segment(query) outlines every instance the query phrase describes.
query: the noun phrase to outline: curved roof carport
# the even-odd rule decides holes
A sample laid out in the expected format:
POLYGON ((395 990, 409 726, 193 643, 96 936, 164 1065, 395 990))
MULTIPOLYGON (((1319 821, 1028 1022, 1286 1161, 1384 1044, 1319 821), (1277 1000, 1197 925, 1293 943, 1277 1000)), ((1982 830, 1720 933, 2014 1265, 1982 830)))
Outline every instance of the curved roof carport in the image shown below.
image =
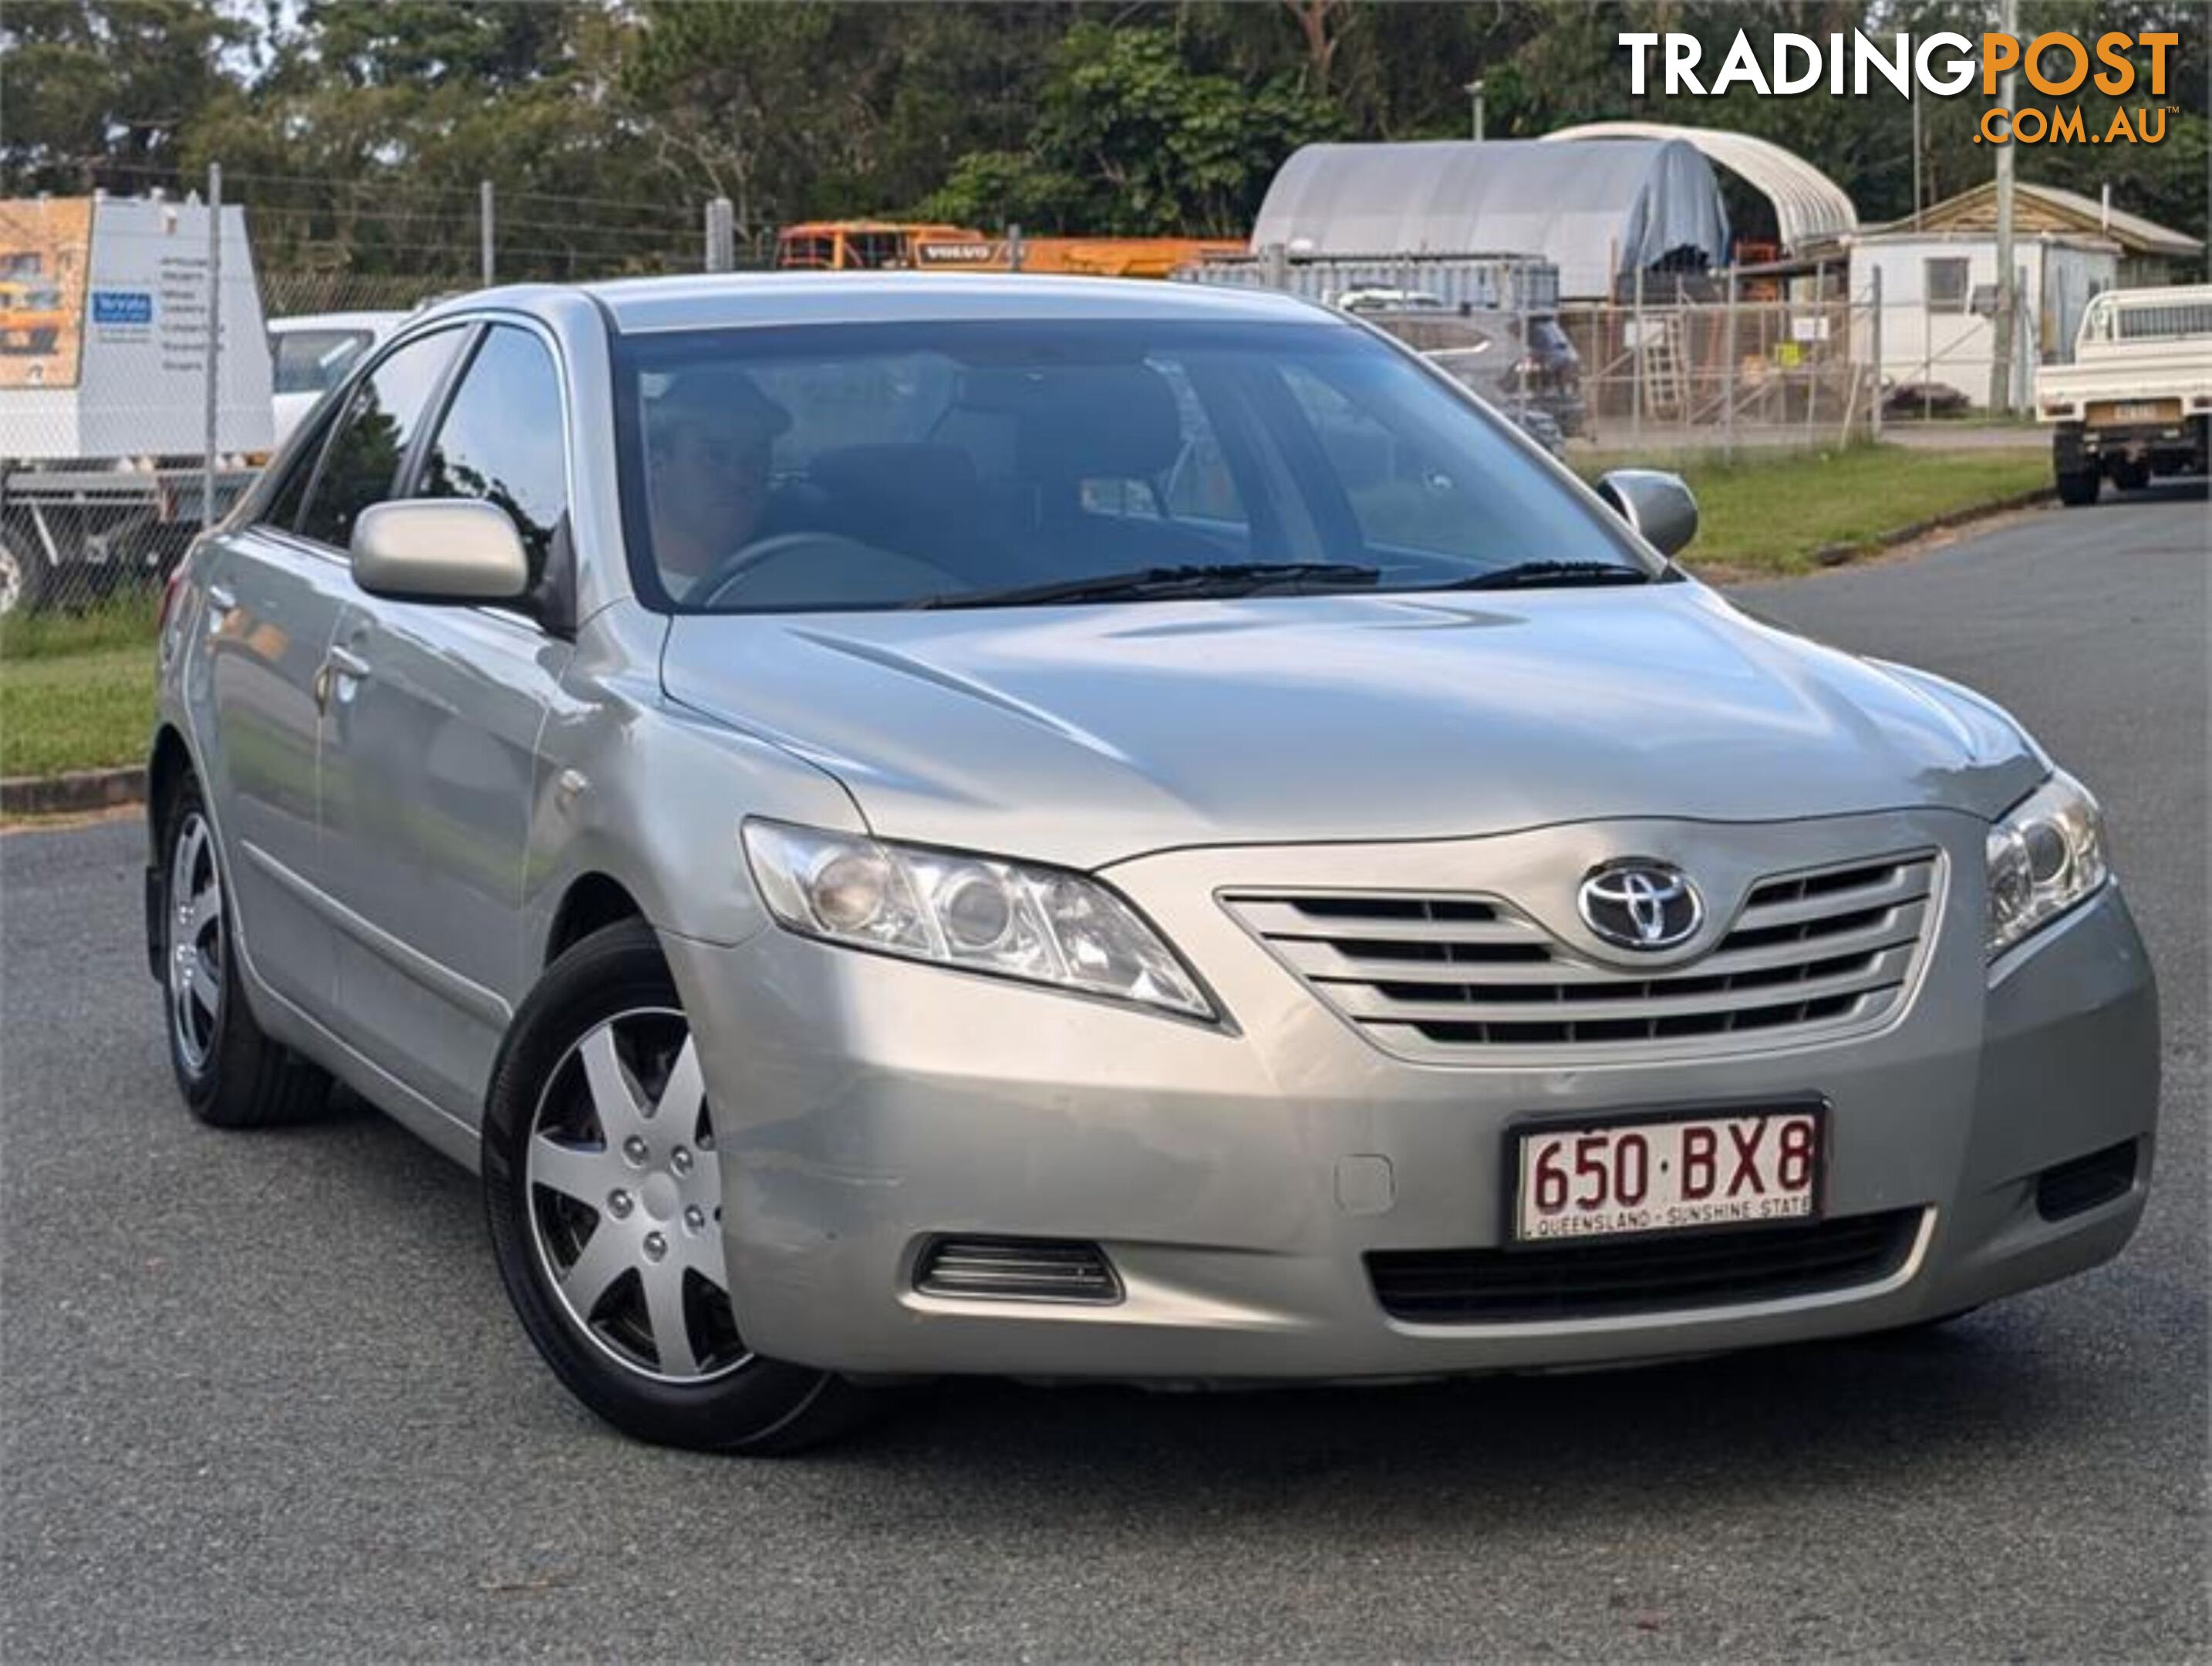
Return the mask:
POLYGON ((1787 149, 1765 139, 1731 131, 1634 121, 1612 121, 1581 125, 1543 136, 1543 143, 1669 139, 1692 145, 1711 161, 1739 177, 1767 199, 1775 211, 1780 243, 1788 253, 1802 254, 1812 245, 1832 240, 1856 229, 1859 222, 1850 195, 1816 167, 1787 149))
POLYGON ((1276 173, 1255 222, 1251 246, 1255 253, 1278 245, 1294 255, 1384 257, 1420 254, 1516 254, 1539 256, 1557 265, 1563 297, 1608 296, 1621 277, 1684 258, 1717 269, 1729 258, 1729 226, 1719 185, 1705 157, 1692 146, 1674 142, 1608 140, 1563 144, 1521 140, 1310 144, 1296 151, 1276 173))

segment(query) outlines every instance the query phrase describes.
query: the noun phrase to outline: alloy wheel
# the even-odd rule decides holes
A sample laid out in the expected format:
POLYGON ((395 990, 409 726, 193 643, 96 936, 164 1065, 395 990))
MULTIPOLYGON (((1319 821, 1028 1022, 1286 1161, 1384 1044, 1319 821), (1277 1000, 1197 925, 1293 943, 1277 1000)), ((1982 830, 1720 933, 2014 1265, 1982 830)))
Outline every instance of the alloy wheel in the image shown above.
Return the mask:
POLYGON ((623 1367, 656 1380, 694 1384, 728 1375, 750 1360, 732 1312, 721 1234, 720 1177, 696 1043, 680 1011, 638 1007, 598 1023, 568 1049, 550 1076, 529 1132, 525 1164, 526 1195, 533 1247, 547 1283, 576 1329, 623 1367))
POLYGON ((172 915, 167 973, 173 1038, 179 1055, 191 1075, 198 1076, 208 1068, 219 1030, 223 996, 226 946, 224 937, 222 882, 211 830, 204 815, 195 810, 181 823, 173 845, 167 894, 172 915))

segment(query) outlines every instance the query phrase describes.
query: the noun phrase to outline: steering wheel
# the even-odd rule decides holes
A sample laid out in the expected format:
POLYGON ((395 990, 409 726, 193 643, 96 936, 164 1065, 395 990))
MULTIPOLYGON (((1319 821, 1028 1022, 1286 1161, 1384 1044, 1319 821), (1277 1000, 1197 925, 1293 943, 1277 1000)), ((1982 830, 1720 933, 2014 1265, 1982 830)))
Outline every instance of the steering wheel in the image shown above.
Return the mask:
POLYGON ((803 558, 816 567, 834 562, 848 573, 863 575, 879 574, 893 582, 915 577, 933 581, 935 587, 958 587, 965 582, 959 576, 931 562, 882 549, 840 534, 820 531, 799 531, 769 536, 750 544, 730 556, 696 587, 688 600, 709 607, 722 604, 742 581, 751 580, 773 563, 803 558))

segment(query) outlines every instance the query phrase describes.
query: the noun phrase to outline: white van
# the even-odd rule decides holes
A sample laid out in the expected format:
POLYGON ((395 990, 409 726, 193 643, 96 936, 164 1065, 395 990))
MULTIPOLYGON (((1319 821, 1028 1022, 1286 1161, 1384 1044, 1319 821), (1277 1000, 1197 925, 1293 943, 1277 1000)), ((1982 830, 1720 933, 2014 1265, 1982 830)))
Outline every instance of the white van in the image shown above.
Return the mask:
POLYGON ((272 404, 276 444, 280 445, 326 390, 337 384, 362 353, 392 332, 407 314, 398 311, 353 311, 268 319, 266 327, 272 368, 272 404))

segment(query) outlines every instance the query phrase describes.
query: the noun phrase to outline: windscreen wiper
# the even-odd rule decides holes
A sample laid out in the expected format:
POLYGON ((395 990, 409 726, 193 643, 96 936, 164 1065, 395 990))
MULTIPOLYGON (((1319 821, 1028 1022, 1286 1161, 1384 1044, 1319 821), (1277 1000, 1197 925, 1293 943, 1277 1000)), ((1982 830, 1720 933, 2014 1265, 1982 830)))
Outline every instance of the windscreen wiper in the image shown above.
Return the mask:
POLYGON ((912 609, 954 609, 1216 596, 1248 596, 1267 591, 1372 586, 1380 576, 1380 569, 1349 563, 1322 562, 1238 562, 1159 566, 1016 587, 927 597, 905 604, 912 609))
POLYGON ((1611 562, 1564 560, 1528 560, 1439 585, 1420 586, 1420 589, 1456 591, 1582 586, 1641 585, 1653 581, 1643 569, 1611 562))

